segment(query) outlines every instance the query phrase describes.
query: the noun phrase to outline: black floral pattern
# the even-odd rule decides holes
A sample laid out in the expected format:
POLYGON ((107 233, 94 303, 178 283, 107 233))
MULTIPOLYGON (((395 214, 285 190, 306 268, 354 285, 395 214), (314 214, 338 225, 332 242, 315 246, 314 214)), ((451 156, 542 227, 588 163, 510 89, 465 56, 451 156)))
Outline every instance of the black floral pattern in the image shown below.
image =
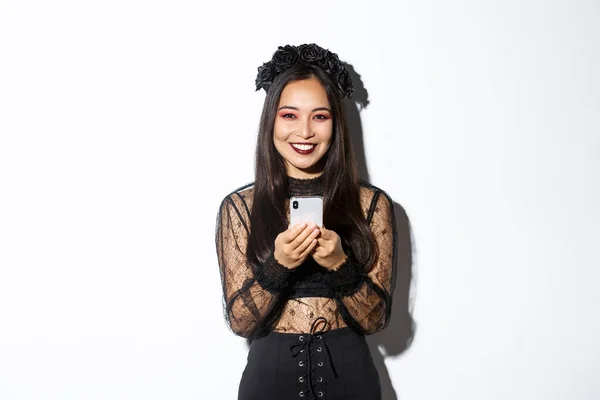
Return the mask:
POLYGON ((298 50, 295 46, 287 45, 285 46, 279 46, 277 51, 275 52, 271 61, 275 68, 278 74, 282 72, 295 64, 299 60, 300 56, 298 50))
POLYGON ((255 82, 256 90, 263 89, 267 91, 276 77, 284 71, 300 62, 316 65, 332 77, 337 84, 341 97, 351 97, 354 90, 353 83, 347 70, 343 62, 340 61, 338 55, 313 43, 298 46, 288 45, 278 47, 271 60, 258 67, 258 73, 255 82))

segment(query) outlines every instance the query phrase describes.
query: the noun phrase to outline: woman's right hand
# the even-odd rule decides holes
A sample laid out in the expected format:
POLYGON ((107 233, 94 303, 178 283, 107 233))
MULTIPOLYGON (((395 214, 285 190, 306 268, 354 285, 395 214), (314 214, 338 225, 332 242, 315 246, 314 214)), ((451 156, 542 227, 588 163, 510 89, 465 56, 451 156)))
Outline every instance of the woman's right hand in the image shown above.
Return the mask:
POLYGON ((316 224, 312 223, 305 223, 296 225, 279 234, 275 240, 275 245, 274 256, 276 261, 280 264, 290 269, 294 269, 301 265, 304 261, 311 253, 317 244, 317 237, 320 231, 316 224))

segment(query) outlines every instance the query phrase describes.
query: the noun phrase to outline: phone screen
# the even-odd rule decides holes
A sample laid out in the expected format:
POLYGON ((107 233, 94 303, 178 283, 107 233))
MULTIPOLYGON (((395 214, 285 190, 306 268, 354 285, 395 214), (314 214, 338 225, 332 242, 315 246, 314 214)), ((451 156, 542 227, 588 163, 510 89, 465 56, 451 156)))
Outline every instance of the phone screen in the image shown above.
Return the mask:
POLYGON ((323 201, 321 196, 295 196, 290 199, 290 221, 292 227, 297 224, 313 222, 321 228, 323 225, 323 201))

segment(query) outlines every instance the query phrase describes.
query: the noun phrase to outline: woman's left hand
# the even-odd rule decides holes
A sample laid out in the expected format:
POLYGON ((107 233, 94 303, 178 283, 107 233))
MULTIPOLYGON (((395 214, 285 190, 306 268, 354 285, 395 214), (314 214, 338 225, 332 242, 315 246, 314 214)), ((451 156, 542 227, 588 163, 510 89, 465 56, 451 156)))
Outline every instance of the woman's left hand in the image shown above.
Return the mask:
POLYGON ((347 257, 342 248, 341 240, 339 236, 335 231, 326 229, 325 227, 320 228, 321 233, 317 239, 318 243, 314 250, 312 255, 314 260, 320 265, 326 269, 335 271, 346 261, 347 257))

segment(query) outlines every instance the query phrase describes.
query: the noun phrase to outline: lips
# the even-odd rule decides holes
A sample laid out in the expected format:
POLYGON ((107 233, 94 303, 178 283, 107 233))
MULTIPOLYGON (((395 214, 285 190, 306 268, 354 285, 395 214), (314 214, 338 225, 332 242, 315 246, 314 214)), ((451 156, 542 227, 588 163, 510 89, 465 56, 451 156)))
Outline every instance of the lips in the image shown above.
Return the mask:
POLYGON ((298 153, 304 155, 309 154, 313 152, 317 146, 316 144, 306 143, 290 143, 291 148, 298 153))

